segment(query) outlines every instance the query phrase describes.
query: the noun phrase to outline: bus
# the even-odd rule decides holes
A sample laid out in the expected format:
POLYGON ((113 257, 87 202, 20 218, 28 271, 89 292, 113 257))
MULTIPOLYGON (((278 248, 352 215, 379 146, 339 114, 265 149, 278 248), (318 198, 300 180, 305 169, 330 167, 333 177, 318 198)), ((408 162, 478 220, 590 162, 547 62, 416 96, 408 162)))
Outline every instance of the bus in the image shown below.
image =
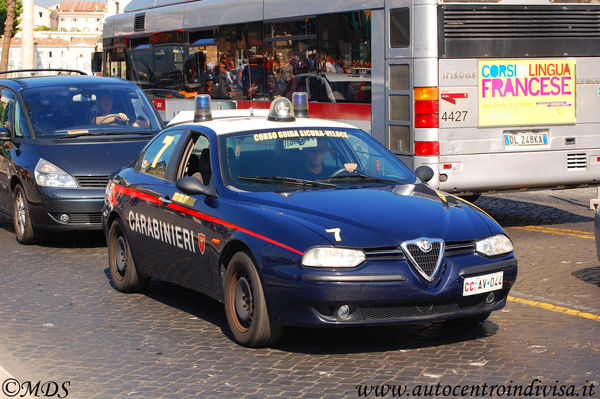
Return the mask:
POLYGON ((346 121, 369 132, 413 169, 426 164, 436 172, 430 184, 438 189, 473 199, 484 192, 600 186, 600 0, 574 1, 542 0, 488 0, 484 1, 406 0, 206 0, 131 0, 124 13, 106 18, 103 36, 103 75, 126 77, 147 91, 164 118, 171 119, 177 111, 193 107, 191 97, 203 93, 239 108, 264 108, 277 96, 289 96, 295 91, 309 92, 311 116, 346 121))

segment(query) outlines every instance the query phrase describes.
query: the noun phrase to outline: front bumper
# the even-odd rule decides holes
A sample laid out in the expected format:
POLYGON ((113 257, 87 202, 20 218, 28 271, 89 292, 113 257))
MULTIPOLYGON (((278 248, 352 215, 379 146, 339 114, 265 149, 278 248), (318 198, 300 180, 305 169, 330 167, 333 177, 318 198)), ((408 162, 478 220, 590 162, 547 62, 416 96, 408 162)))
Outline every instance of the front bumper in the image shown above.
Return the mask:
POLYGON ((32 223, 35 228, 45 230, 102 230, 102 224, 101 213, 104 200, 104 189, 65 189, 42 187, 38 187, 39 195, 39 201, 31 201, 29 204, 32 223), (68 215, 68 222, 62 221, 60 216, 64 214, 68 215))
POLYGON ((434 280, 430 283, 425 282, 405 260, 368 261, 354 270, 339 271, 297 268, 295 273, 291 267, 279 268, 268 275, 274 278, 264 284, 270 315, 274 321, 283 325, 303 325, 307 326, 334 325, 391 324, 397 323, 440 320, 465 317, 488 312, 502 308, 517 275, 517 261, 512 255, 492 260, 473 254, 445 258, 434 280), (492 298, 489 292, 470 296, 463 296, 463 282, 465 278, 490 274, 499 271, 503 271, 503 284, 501 289, 492 292, 492 298), (347 305, 351 311, 347 317, 340 317, 338 311, 342 305, 347 305))

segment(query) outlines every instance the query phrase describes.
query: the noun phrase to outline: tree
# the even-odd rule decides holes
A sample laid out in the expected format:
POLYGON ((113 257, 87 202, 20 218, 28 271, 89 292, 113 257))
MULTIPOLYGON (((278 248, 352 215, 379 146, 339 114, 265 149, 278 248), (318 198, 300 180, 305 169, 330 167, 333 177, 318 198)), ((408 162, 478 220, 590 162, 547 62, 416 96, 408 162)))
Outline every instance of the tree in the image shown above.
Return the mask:
MULTIPOLYGON (((5 0, 6 10, 6 14, 4 22, 2 29, 3 32, 7 30, 11 29, 12 26, 14 30, 16 0, 5 0)), ((12 37, 12 31, 10 35, 7 34, 2 37, 2 57, 0 57, 0 71, 4 71, 8 70, 8 57, 10 50, 10 40, 12 37)))
POLYGON ((4 35, 5 27, 5 23, 7 16, 8 7, 7 6, 7 1, 10 3, 13 3, 14 11, 14 20, 13 24, 12 37, 15 35, 18 30, 18 27, 20 23, 20 17, 23 11, 23 6, 21 0, 14 0, 0 0, 0 36, 4 35))

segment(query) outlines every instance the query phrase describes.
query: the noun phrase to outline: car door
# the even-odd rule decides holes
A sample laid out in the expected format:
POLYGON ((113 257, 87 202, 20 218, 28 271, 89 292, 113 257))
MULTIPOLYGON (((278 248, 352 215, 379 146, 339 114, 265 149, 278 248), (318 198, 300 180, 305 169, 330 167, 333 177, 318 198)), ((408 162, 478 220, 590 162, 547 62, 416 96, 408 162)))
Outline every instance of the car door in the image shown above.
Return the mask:
POLYGON ((180 129, 172 129, 161 133, 151 142, 137 159, 131 172, 126 175, 126 187, 117 189, 121 194, 126 196, 122 201, 124 222, 134 258, 141 271, 148 271, 152 276, 161 263, 161 260, 170 255, 162 252, 163 248, 159 244, 163 236, 160 229, 159 220, 159 207, 162 200, 167 200, 161 197, 165 184, 169 184, 172 174, 173 160, 176 156, 184 130, 180 129))
POLYGON ((175 179, 184 176, 191 176, 199 179, 207 186, 214 185, 212 173, 211 160, 217 152, 210 143, 209 137, 203 133, 192 130, 183 146, 178 169, 173 182, 163 184, 162 196, 170 201, 162 204, 159 211, 159 217, 162 228, 166 232, 165 237, 160 244, 163 248, 163 252, 168 252, 172 255, 162 263, 161 267, 164 278, 190 288, 203 291, 210 294, 214 291, 216 274, 212 266, 218 264, 218 255, 213 246, 215 241, 220 242, 223 238, 219 230, 220 226, 211 221, 218 199, 202 195, 188 195, 178 190, 175 185, 175 179))
POLYGON ((15 98, 14 93, 3 87, 0 93, 0 127, 4 128, 8 130, 8 135, 0 138, 0 206, 5 210, 11 209, 10 175, 10 166, 12 159, 13 151, 12 151, 14 144, 12 140, 12 136, 15 98))

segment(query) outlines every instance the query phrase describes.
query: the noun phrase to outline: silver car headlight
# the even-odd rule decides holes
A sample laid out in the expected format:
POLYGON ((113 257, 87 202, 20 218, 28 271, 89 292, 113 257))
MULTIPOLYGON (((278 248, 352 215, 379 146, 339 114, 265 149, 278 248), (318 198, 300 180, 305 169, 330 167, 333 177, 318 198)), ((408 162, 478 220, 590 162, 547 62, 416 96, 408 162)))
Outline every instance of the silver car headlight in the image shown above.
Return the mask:
POLYGON ((365 255, 363 251, 354 249, 350 249, 329 247, 315 247, 308 250, 304 255, 302 261, 302 266, 313 267, 348 268, 355 267, 365 261, 365 255))
POLYGON ((35 168, 34 174, 36 181, 39 186, 53 187, 76 188, 77 186, 74 178, 59 167, 44 159, 40 158, 35 168))
POLYGON ((510 239, 506 235, 502 234, 491 236, 481 240, 477 241, 475 246, 477 252, 487 256, 495 256, 512 252, 513 250, 513 245, 510 239))

